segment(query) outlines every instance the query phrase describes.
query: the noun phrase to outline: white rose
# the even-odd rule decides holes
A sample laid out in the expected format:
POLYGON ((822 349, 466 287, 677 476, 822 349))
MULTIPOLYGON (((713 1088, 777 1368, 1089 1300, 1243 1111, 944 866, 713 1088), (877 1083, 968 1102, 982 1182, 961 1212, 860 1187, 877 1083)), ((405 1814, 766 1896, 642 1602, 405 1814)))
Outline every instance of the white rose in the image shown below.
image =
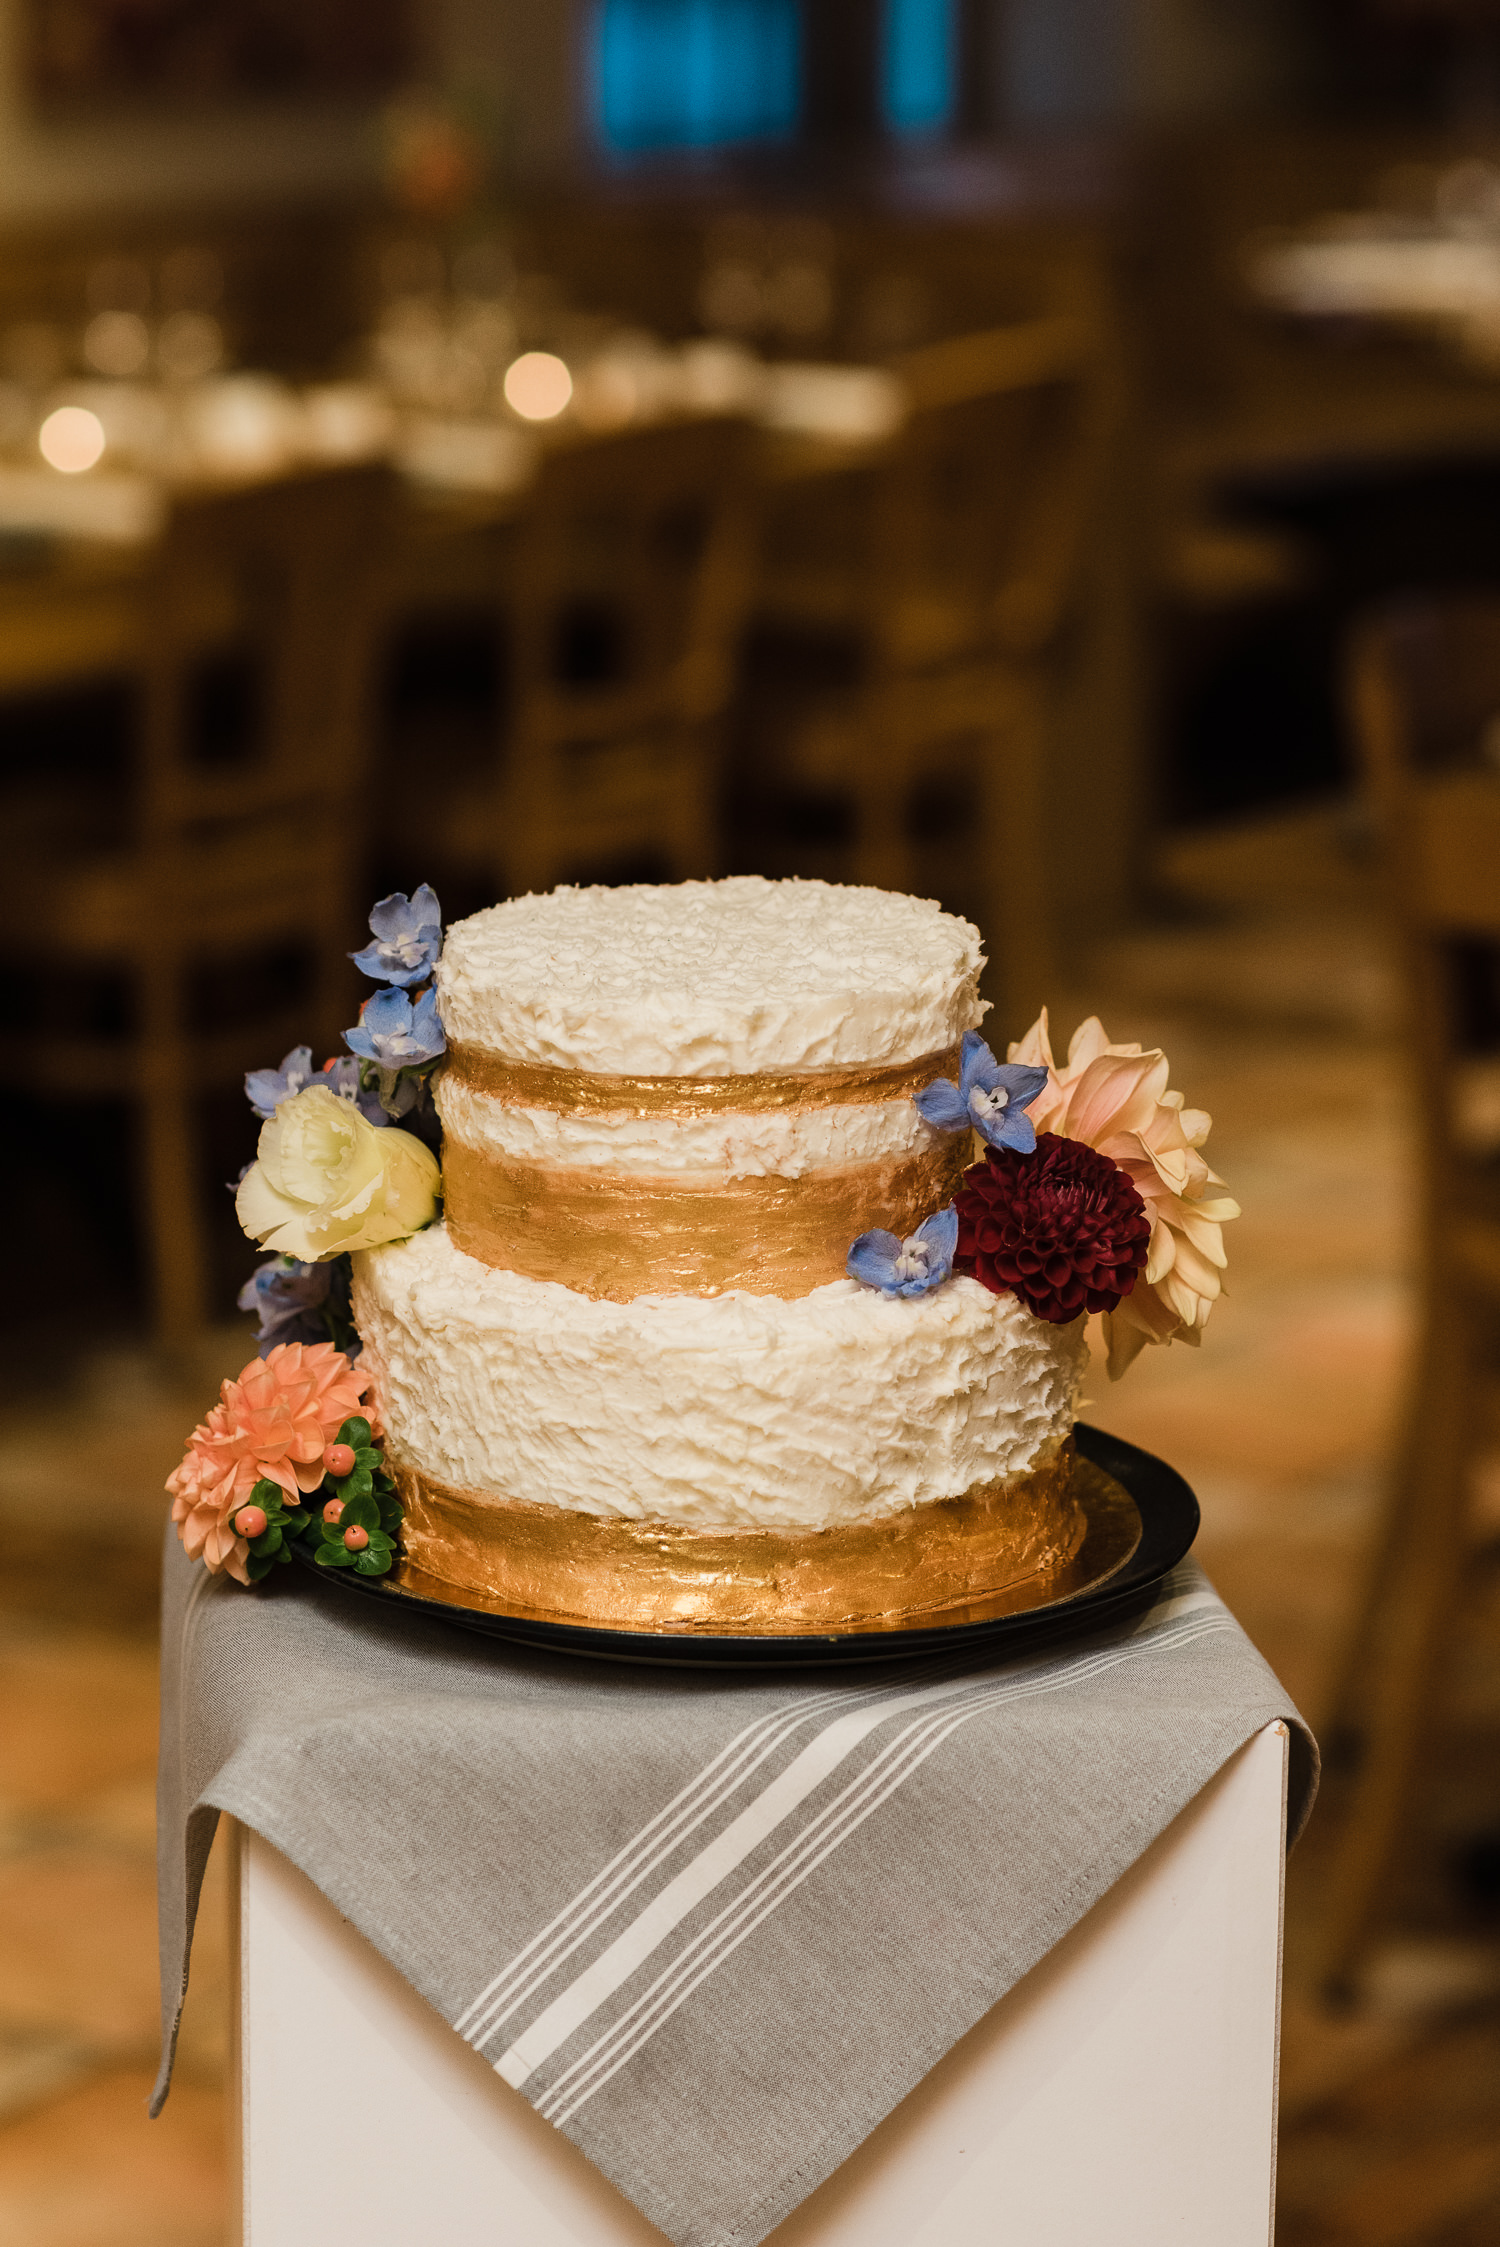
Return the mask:
POLYGON ((430 1224, 437 1214, 440 1168, 430 1151, 411 1134, 391 1127, 375 1127, 354 1104, 321 1085, 313 1085, 281 1103, 259 1134, 258 1159, 241 1181, 236 1194, 236 1210, 245 1232, 267 1248, 305 1262, 326 1261, 342 1253, 402 1239, 430 1224))

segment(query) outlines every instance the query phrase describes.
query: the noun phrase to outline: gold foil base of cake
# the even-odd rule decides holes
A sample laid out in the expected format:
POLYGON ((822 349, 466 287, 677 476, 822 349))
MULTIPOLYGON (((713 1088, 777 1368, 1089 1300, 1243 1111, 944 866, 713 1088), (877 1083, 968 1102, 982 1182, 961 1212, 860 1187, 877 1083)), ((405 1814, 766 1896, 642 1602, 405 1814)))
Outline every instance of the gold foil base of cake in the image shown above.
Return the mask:
POLYGON ((1124 1565, 1140 1540, 1140 1518, 1122 1486, 1075 1455, 1070 1441, 1045 1465, 1020 1476, 871 1522, 817 1530, 693 1531, 659 1521, 633 1521, 469 1492, 392 1462, 406 1510, 395 1586, 418 1596, 507 1616, 633 1632, 781 1636, 907 1629, 980 1620, 1050 1604, 1104 1581, 1124 1565))

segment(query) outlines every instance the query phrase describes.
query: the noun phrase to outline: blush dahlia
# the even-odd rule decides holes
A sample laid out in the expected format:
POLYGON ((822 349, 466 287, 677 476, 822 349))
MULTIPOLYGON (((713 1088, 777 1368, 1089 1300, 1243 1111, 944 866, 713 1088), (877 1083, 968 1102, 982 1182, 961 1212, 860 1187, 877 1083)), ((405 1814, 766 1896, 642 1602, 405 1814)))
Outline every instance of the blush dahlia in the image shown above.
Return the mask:
POLYGON ((1142 1195, 1117 1164, 1081 1142, 1042 1132, 1029 1156, 990 1147, 982 1161, 968 1169, 954 1203, 960 1221, 953 1270, 972 1276, 994 1293, 1014 1292, 1036 1316, 1053 1323, 1067 1323, 1086 1312, 1109 1312, 1130 1292, 1147 1259, 1151 1228, 1142 1195))

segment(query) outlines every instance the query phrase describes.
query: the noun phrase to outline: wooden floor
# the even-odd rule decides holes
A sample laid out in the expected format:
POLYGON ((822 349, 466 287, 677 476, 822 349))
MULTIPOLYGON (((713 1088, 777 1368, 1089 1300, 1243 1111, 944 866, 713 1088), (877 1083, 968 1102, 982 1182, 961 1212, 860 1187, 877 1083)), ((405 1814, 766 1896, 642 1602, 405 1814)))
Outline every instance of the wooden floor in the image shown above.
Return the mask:
MULTIPOLYGON (((1314 1723, 1376 1500, 1405 1348, 1406 1137, 1413 1094, 1393 1039, 1390 989, 1361 872, 1342 856, 1335 822, 1305 818, 1174 854, 1170 871, 1189 910, 1167 928, 1111 947, 1085 979, 1112 1035, 1166 1043, 1176 1084, 1215 1115, 1210 1153, 1248 1213, 1230 1232, 1231 1288, 1200 1351, 1150 1351, 1118 1389, 1096 1371, 1089 1417, 1169 1456, 1200 1490, 1205 1565, 1314 1723)), ((249 1353, 244 1332, 205 1337, 200 1364, 168 1377, 131 1349, 96 1349, 61 1370, 54 1393, 9 1398, 0 1425, 0 1708, 0 2242, 18 2247, 207 2247, 226 2238, 223 2090, 226 2048, 222 1893, 207 1896, 176 2086, 161 2123, 143 2118, 156 2035, 153 1863, 154 1579, 162 1480, 218 1380, 249 1353)), ((1473 1611, 1456 1654, 1452 1712, 1392 1904, 1392 1922, 1355 2011, 1330 2017, 1308 1995, 1323 1868, 1340 1809, 1337 1773, 1290 1868, 1279 2240, 1291 2247, 1500 2247, 1500 1911, 1465 1891, 1453 1866, 1485 1828, 1500 1836, 1500 1567, 1486 1554, 1474 1572, 1473 1611)))

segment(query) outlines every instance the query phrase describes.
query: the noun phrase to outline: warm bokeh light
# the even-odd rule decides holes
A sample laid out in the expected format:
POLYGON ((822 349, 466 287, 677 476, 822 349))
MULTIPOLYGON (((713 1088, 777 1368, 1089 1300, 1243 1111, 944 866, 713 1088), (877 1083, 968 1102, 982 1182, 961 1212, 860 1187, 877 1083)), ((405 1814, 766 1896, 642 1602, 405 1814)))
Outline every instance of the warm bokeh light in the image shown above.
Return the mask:
POLYGON ((83 472, 95 466, 104 453, 106 441, 104 427, 96 414, 82 407, 61 407, 52 412, 41 424, 38 441, 43 458, 55 469, 69 474, 83 472))
POLYGON ((89 365, 105 376, 127 378, 141 373, 150 357, 150 335, 146 322, 138 313, 122 310, 107 310, 97 314, 88 324, 83 336, 83 354, 89 365))
POLYGON ((517 358, 507 370, 504 380, 504 395, 511 409, 524 419, 536 421, 553 419, 564 411, 572 398, 573 382, 568 366, 555 354, 531 350, 517 358))

